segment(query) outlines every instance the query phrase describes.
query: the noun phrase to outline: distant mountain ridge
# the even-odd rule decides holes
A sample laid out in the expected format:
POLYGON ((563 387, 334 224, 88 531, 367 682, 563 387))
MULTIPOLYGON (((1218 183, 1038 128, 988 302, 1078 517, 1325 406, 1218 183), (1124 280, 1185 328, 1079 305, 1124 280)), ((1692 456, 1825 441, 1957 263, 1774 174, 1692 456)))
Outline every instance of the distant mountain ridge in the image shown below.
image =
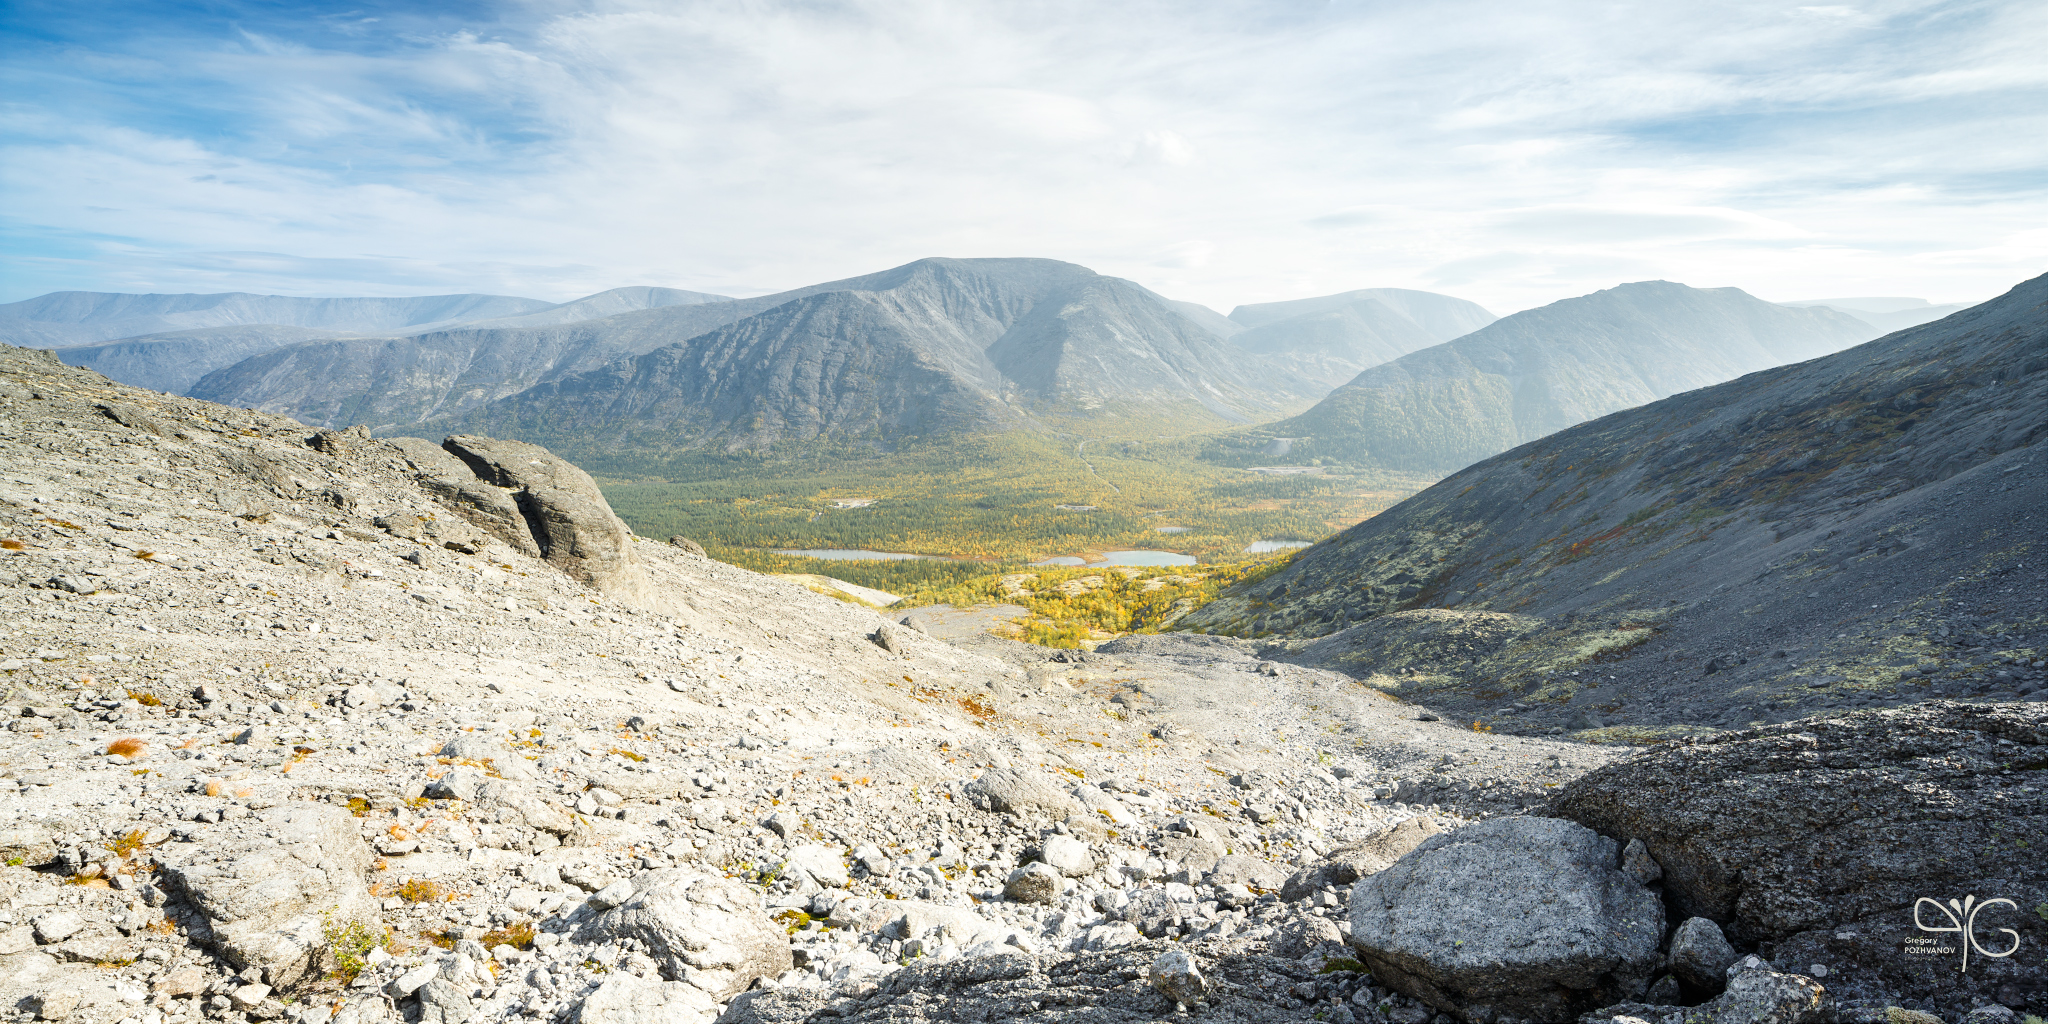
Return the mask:
POLYGON ((1176 310, 1175 304, 1133 283, 1050 259, 934 259, 826 286, 721 328, 585 373, 569 376, 483 406, 457 420, 464 428, 560 439, 610 437, 688 445, 715 443, 738 448, 827 435, 875 439, 960 430, 1008 429, 1050 418, 1145 415, 1213 425, 1247 421, 1313 401, 1314 387, 1265 363, 1238 358, 1217 335, 1176 310))
POLYGON ((43 348, 66 348, 111 340, 200 329, 266 324, 317 329, 339 334, 394 332, 468 320, 531 314, 557 305, 539 300, 475 293, 394 298, 320 298, 231 293, 207 294, 135 294, 68 291, 0 305, 0 341, 43 348))
POLYGON ((96 345, 59 348, 59 357, 71 365, 89 366, 124 383, 182 394, 211 372, 291 344, 364 336, 388 338, 434 333, 439 330, 562 325, 642 309, 732 302, 728 297, 668 288, 627 286, 559 304, 486 296, 438 296, 409 300, 369 299, 299 299, 275 296, 151 296, 59 293, 11 305, 24 307, 21 317, 0 319, 0 333, 37 334, 123 330, 151 319, 136 311, 154 309, 156 320, 230 320, 239 316, 291 316, 311 323, 245 322, 145 334, 96 345), (81 318, 67 327, 66 316, 81 318))
POLYGON ((1972 305, 1971 303, 1930 304, 1924 299, 1897 297, 1863 297, 1794 301, 1780 304, 1795 307, 1823 307, 1835 310, 1864 321, 1884 333, 1905 329, 1938 320, 1972 305))
POLYGON ((1362 289, 1333 295, 1236 307, 1228 321, 1239 328, 1228 336, 1234 348, 1277 364, 1328 391, 1345 384, 1363 370, 1479 329, 1497 318, 1476 304, 1447 296, 1401 289, 1362 289))
POLYGON ((1515 314, 1452 341, 1422 349, 1366 370, 1299 416, 1266 426, 1240 444, 1257 450, 1271 438, 1292 438, 1292 455, 1409 471, 1445 473, 1586 420, 1766 368, 1824 355, 1869 339, 1875 332, 1868 324, 1834 310, 1793 308, 1767 303, 1735 288, 1696 289, 1669 281, 1632 283, 1515 314))

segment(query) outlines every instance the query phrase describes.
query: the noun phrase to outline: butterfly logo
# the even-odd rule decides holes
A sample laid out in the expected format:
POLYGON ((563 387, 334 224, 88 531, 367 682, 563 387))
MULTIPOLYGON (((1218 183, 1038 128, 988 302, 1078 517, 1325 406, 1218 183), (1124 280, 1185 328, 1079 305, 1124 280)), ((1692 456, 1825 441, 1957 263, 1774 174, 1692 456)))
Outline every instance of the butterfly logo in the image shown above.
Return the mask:
POLYGON ((1972 894, 1959 901, 1950 898, 1945 905, 1934 899, 1922 897, 1917 900, 1914 909, 1914 922, 1920 930, 1932 933, 1957 933, 1961 936, 1962 958, 1960 972, 1966 974, 1970 952, 1973 948, 1982 956, 1997 958, 2010 957, 2020 945, 2020 935, 2012 929, 1997 929, 2012 939, 2012 945, 2003 952, 1993 952, 1979 945, 1975 932, 1975 919, 1978 913, 1991 906, 2002 904, 2017 911, 2017 905, 2011 900, 2002 898, 1989 900, 1979 903, 1972 894), (1923 904, 1933 907, 1949 919, 1950 925, 1945 927, 1931 926, 1921 920, 1921 908, 1923 904))

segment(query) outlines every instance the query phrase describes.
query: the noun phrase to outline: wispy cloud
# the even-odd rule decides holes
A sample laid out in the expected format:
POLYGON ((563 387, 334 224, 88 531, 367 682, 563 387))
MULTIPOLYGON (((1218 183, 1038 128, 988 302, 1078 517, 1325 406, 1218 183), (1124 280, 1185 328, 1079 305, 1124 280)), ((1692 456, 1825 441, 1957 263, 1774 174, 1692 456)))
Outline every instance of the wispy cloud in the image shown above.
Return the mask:
POLYGON ((2048 12, 2028 2, 1892 2, 1833 6, 1594 4, 1137 3, 795 2, 366 5, 348 10, 215 0, 195 5, 21 6, 0 33, 9 106, 0 109, 4 300, 61 287, 389 294, 475 288, 554 299, 630 283, 749 293, 858 273, 927 255, 1034 255, 1067 259, 1220 307, 1373 285, 1448 289, 1506 311, 1644 276, 1745 288, 1764 296, 1910 294, 1940 301, 1982 297, 2044 269, 2039 232, 2048 219, 2048 67, 2037 58, 2048 12))

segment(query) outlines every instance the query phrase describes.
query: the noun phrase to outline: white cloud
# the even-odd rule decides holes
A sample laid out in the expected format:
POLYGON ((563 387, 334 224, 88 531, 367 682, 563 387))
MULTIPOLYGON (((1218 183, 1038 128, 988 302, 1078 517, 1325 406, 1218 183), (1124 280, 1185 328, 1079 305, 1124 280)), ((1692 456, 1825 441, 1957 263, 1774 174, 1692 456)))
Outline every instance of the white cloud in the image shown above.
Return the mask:
POLYGON ((558 298, 636 282, 745 294, 871 271, 929 254, 1065 258, 1218 308, 1373 285, 1450 289, 1503 312, 1648 276, 1764 294, 1912 294, 1942 300, 1982 297, 2043 269, 2041 247, 2014 227, 2043 223, 2048 69, 2035 52, 2048 11, 2016 0, 1959 8, 1917 0, 1792 9, 1749 4, 1622 6, 1582 3, 1319 6, 739 0, 682 5, 604 2, 511 7, 498 23, 451 27, 359 19, 251 29, 228 38, 89 45, 39 60, 0 122, 7 300, 58 287, 392 294, 472 288, 558 298))

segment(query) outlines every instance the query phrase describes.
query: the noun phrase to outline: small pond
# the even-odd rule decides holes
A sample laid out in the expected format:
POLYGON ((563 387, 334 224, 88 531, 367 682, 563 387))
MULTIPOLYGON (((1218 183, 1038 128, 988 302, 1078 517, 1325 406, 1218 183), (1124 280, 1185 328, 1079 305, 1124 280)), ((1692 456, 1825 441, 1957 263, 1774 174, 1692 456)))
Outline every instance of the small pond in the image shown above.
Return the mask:
POLYGON ((1265 553, 1311 546, 1312 542, 1293 540, 1260 540, 1249 545, 1243 549, 1244 553, 1255 554, 1265 553))

